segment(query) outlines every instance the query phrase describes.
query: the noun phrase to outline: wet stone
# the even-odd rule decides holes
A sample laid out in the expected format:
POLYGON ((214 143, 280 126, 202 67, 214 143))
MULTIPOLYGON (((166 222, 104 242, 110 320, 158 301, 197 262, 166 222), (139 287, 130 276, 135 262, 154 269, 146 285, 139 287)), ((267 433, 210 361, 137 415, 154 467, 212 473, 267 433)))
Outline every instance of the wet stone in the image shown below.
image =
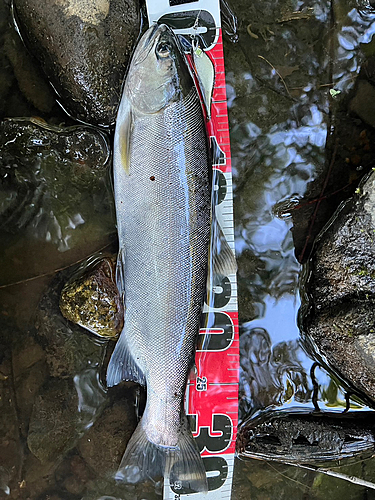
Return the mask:
POLYGON ((79 325, 100 337, 116 339, 121 332, 123 325, 123 305, 115 282, 116 266, 115 256, 100 256, 89 259, 82 264, 78 270, 63 287, 60 299, 60 309, 65 318, 79 325))
MULTIPOLYGON (((58 457, 62 457, 75 446, 78 440, 96 420, 106 402, 106 395, 99 379, 105 348, 105 343, 95 339, 78 326, 70 323, 62 316, 59 307, 59 300, 62 288, 73 269, 69 269, 58 274, 47 289, 38 306, 35 321, 37 341, 42 345, 50 379, 39 388, 34 400, 28 431, 27 442, 30 450, 43 464, 54 463, 58 457)), ((32 369, 24 380, 30 384, 39 382, 33 380, 32 369)), ((21 385, 18 392, 22 393, 21 385)))
POLYGON ((347 459, 355 457, 364 459, 372 456, 375 444, 373 416, 372 412, 354 412, 343 415, 338 413, 328 412, 314 413, 308 410, 294 412, 280 411, 264 411, 242 423, 239 430, 237 444, 237 451, 240 457, 247 458, 253 458, 298 464, 311 464, 321 465, 326 462, 347 459))
POLYGON ((62 457, 75 446, 78 440, 92 424, 104 401, 103 395, 95 398, 98 403, 97 408, 89 405, 87 395, 83 394, 82 387, 77 386, 77 380, 57 379, 52 378, 45 384, 36 398, 30 420, 27 442, 29 448, 33 455, 43 463, 54 462, 57 458, 62 457))
POLYGON ((48 374, 45 358, 45 354, 43 349, 40 345, 36 343, 32 336, 25 335, 22 345, 18 345, 13 351, 12 356, 12 362, 15 392, 17 400, 17 404, 20 417, 20 431, 23 436, 27 436, 27 431, 30 417, 36 397, 41 387, 44 383, 48 374))
POLYGON ((317 242, 309 267, 308 279, 304 286, 307 300, 300 311, 304 343, 310 351, 317 352, 319 359, 324 360, 340 379, 372 405, 375 404, 375 247, 375 174, 373 173, 359 189, 359 193, 336 213, 330 225, 317 242))
POLYGON ((70 115, 84 122, 99 125, 108 126, 114 123, 121 92, 122 83, 129 58, 140 30, 140 13, 138 0, 98 0, 76 1, 50 0, 43 2, 36 0, 15 0, 16 18, 23 37, 33 53, 39 60, 45 73, 58 93, 60 102, 70 115))
POLYGON ((114 475, 119 465, 127 444, 137 425, 134 403, 132 399, 123 397, 111 406, 106 408, 98 419, 85 435, 83 436, 78 445, 79 452, 93 471, 103 477, 109 474, 114 475))
POLYGON ((32 454, 27 445, 25 448, 25 456, 22 483, 22 493, 21 498, 39 498, 39 495, 46 491, 50 491, 50 490, 54 483, 54 472, 57 465, 57 461, 46 462, 42 462, 32 454))
POLYGON ((49 372, 52 377, 69 378, 71 379, 93 370, 98 374, 100 370, 106 347, 106 343, 89 335, 80 327, 66 320, 62 315, 59 306, 61 291, 67 279, 73 271, 69 269, 59 273, 51 283, 45 294, 40 301, 36 315, 35 324, 38 338, 44 348, 49 372))
POLYGON ((26 49, 16 31, 11 31, 4 38, 4 52, 10 63, 19 88, 21 92, 28 102, 39 112, 49 114, 53 109, 55 105, 57 107, 54 93, 44 75, 34 59, 26 49))
POLYGON ((47 462, 57 458, 65 453, 74 446, 79 436, 79 421, 80 417, 78 413, 78 397, 77 393, 74 389, 73 383, 67 380, 62 380, 52 379, 36 399, 30 422, 27 441, 30 451, 42 462, 47 462))
POLYGON ((375 125, 375 117, 374 119, 375 109, 374 103, 375 95, 375 88, 369 81, 359 80, 357 87, 357 91, 355 95, 350 102, 349 108, 351 112, 356 114, 366 123, 374 127, 375 125))
POLYGON ((57 468, 54 475, 55 477, 56 484, 59 490, 65 491, 73 495, 82 495, 86 488, 88 482, 95 479, 95 474, 78 454, 76 449, 70 454, 69 454, 57 468))

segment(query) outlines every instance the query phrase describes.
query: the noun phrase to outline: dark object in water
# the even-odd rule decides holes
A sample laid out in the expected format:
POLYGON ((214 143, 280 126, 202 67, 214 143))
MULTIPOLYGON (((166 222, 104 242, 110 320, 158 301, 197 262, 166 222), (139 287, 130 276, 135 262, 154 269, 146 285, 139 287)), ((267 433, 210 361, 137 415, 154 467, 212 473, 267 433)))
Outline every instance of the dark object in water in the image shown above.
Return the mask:
POLYGON ((321 363, 329 367, 350 392, 356 394, 373 408, 375 404, 375 334, 374 330, 375 316, 374 304, 375 294, 375 246, 374 242, 375 224, 373 215, 375 211, 375 174, 374 172, 360 184, 357 194, 337 211, 324 231, 316 242, 312 256, 305 270, 305 279, 302 285, 302 306, 299 313, 299 323, 303 342, 306 350, 321 363))
POLYGON ((130 55, 140 31, 141 20, 138 0, 93 0, 82 2, 47 1, 31 0, 15 0, 16 21, 19 29, 27 45, 40 62, 43 69, 59 96, 59 100, 62 106, 72 116, 83 122, 105 126, 114 124, 121 93, 121 87, 130 55))
POLYGON ((350 458, 360 454, 362 459, 370 457, 374 452, 375 446, 374 427, 375 429, 374 413, 353 411, 345 414, 334 412, 313 412, 296 410, 291 412, 279 411, 268 411, 259 413, 254 417, 244 422, 239 429, 237 444, 237 452, 240 458, 256 458, 294 464, 308 464, 315 465, 334 460, 340 460, 350 458))

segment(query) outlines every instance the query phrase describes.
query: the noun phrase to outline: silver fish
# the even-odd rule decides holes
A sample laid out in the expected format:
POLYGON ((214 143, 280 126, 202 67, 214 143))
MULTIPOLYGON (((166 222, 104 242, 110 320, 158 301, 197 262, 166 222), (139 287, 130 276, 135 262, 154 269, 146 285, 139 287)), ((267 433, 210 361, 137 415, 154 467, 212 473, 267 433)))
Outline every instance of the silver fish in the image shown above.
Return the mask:
POLYGON ((195 343, 199 331, 202 306, 206 289, 211 213, 210 157, 204 118, 198 94, 177 38, 166 25, 152 26, 143 36, 134 54, 126 80, 117 119, 114 146, 114 182, 119 242, 118 285, 124 296, 125 310, 124 328, 114 350, 107 371, 107 386, 114 386, 124 379, 147 384, 147 402, 143 416, 127 447, 116 477, 134 483, 146 477, 168 476, 171 483, 178 481, 187 492, 207 490, 206 475, 202 460, 194 442, 183 407, 184 395, 189 372, 194 362, 195 343))

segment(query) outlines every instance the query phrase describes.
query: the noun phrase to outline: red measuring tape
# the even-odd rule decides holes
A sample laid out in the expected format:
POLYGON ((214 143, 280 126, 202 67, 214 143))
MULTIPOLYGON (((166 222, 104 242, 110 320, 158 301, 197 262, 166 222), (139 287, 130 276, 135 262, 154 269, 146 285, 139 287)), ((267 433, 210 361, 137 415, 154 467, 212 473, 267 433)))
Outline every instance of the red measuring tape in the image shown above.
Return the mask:
MULTIPOLYGON (((207 473, 208 493, 185 494, 178 484, 170 486, 169 482, 165 480, 163 500, 176 500, 188 498, 210 500, 219 500, 230 499, 231 495, 238 416, 239 345, 236 275, 225 276, 207 295, 211 297, 210 305, 205 304, 203 312, 206 317, 207 328, 201 328, 196 355, 197 376, 190 378, 187 387, 185 401, 186 412, 191 420, 193 435, 200 450, 207 473)), ((167 24, 179 34, 193 37, 197 32, 204 42, 204 50, 214 65, 215 78, 211 104, 211 114, 207 127, 213 153, 214 162, 213 166, 216 197, 215 213, 229 245, 234 253, 234 232, 230 142, 226 99, 225 74, 219 0, 197 0, 190 2, 183 0, 146 0, 149 21, 150 25, 157 22, 167 24)))

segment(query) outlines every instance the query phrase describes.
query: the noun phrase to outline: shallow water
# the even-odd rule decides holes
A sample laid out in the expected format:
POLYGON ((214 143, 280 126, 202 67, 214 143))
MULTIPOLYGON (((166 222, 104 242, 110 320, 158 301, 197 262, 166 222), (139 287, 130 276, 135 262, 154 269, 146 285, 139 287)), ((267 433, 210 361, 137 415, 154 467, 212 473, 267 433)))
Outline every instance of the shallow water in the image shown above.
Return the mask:
MULTIPOLYGON (((309 183, 319 175, 330 158, 329 141, 335 114, 354 90, 357 76, 363 64, 374 55, 375 10, 367 3, 347 0, 328 2, 289 0, 267 1, 232 0, 231 4, 239 20, 239 38, 235 44, 227 38, 224 44, 233 169, 235 230, 238 271, 241 363, 239 403, 241 421, 261 408, 313 407, 314 387, 310 372, 315 360, 308 356, 300 343, 297 317, 300 304, 299 285, 303 268, 297 260, 292 232, 292 209, 306 193, 309 183)), ((117 251, 113 213, 97 198, 94 212, 74 220, 85 208, 75 206, 69 220, 84 221, 68 228, 72 235, 61 248, 61 239, 53 240, 30 223, 27 232, 2 230, 0 253, 2 264, 0 272, 1 322, 0 344, 1 424, 6 430, 7 445, 3 444, 0 465, 0 497, 8 498, 7 485, 16 484, 11 497, 45 500, 136 498, 137 493, 132 486, 120 492, 106 478, 122 454, 121 443, 126 441, 136 422, 135 401, 144 398, 131 383, 109 397, 102 388, 100 377, 106 346, 60 318, 57 306, 58 291, 72 272, 71 266, 99 250, 117 251), (62 403, 62 394, 73 394, 68 403, 62 403), (95 442, 95 454, 90 446, 91 440, 95 442), (18 424, 9 427, 10 419, 18 424)), ((277 463, 236 460, 232 499, 322 499, 328 494, 333 498, 369 499, 375 497, 374 490, 314 472, 277 463)), ((0 117, 39 116, 54 124, 73 124, 54 101, 43 77, 26 64, 29 57, 17 43, 16 34, 7 17, 9 6, 6 0, 0 6, 0 117), (45 99, 39 103, 39 86, 43 87, 45 99)), ((317 367, 314 373, 319 389, 317 397, 320 408, 341 411, 346 407, 345 392, 324 369, 317 367)), ((375 483, 375 459, 341 465, 334 470, 375 483)), ((154 484, 138 498, 161 498, 161 484, 154 484)), ((347 113, 348 126, 358 126, 358 118, 347 113)), ((358 408, 365 407, 358 402, 351 403, 358 408)))

